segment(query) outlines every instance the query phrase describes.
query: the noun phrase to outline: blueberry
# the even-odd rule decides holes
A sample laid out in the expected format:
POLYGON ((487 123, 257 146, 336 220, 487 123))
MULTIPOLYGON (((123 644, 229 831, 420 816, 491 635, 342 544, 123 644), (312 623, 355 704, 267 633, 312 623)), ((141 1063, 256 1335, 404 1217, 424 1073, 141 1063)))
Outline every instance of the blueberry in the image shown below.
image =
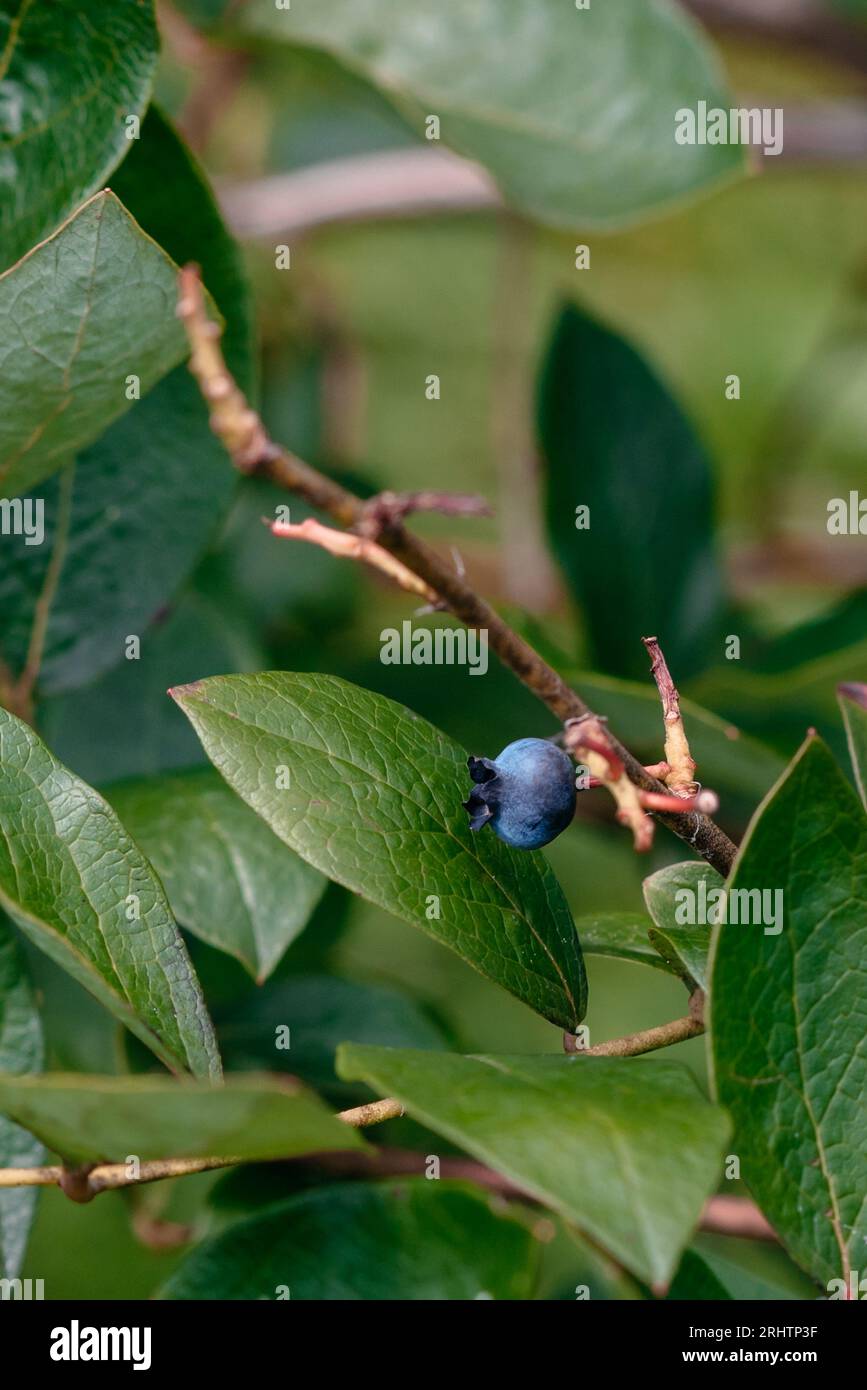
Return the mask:
POLYGON ((551 742, 537 738, 524 738, 509 744, 496 759, 469 757, 466 762, 475 785, 463 806, 469 814, 471 830, 477 831, 489 822, 497 836, 507 844, 522 849, 536 849, 550 842, 571 823, 576 807, 575 771, 568 755, 551 742))

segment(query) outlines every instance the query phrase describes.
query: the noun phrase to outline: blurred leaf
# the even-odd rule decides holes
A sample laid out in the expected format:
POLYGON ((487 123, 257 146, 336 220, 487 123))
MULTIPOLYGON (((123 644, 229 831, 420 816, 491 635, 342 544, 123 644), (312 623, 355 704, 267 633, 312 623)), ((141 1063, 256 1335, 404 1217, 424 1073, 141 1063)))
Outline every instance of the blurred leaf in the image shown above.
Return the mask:
POLYGON ((175 314, 176 265, 146 234, 114 194, 109 189, 93 197, 52 236, 0 278, 0 483, 7 497, 31 490, 91 441, 132 405, 127 395, 128 375, 138 376, 143 395, 187 354, 185 334, 175 314))
POLYGON ((554 549, 579 604, 597 662, 613 675, 646 676, 649 662, 640 637, 658 634, 671 669, 683 677, 704 666, 720 633, 722 582, 714 552, 711 477, 706 456, 678 405, 630 344, 569 304, 561 312, 543 370, 539 395, 539 432, 547 467, 548 526, 554 549), (589 507, 589 525, 578 530, 576 507, 589 507))
POLYGON ((170 1157, 230 1155, 250 1159, 270 1159, 308 1153, 365 1147, 359 1131, 337 1119, 312 1092, 286 1078, 230 1077, 220 1086, 160 1076, 116 1077, 48 1073, 41 1077, 0 1076, 0 1111, 41 1138, 46 1146, 69 1160, 80 1162, 124 1162, 129 1154, 144 1160, 170 1157))
POLYGON ((195 590, 184 594, 177 608, 143 635, 139 660, 125 660, 90 687, 45 701, 40 710, 40 723, 53 750, 89 781, 102 784, 130 776, 146 776, 204 761, 200 744, 165 693, 170 685, 209 671, 255 670, 263 665, 263 656, 242 617, 225 604, 217 605, 195 590))
POLYGON ((733 1296, 705 1259, 692 1249, 687 1249, 684 1254, 666 1297, 670 1301, 695 1300, 709 1300, 714 1301, 731 1300, 733 1296))
MULTIPOLYGON (((43 1040, 40 1019, 27 975, 24 957, 5 917, 0 913, 0 1072, 29 1073, 40 1071, 43 1064, 43 1040)), ((34 1187, 0 1189, 0 1278, 15 1278, 19 1275, 36 1206, 38 1189, 34 1187)), ((0 1167, 27 1167, 40 1165, 45 1160, 42 1145, 30 1134, 6 1118, 0 1116, 0 1167)))
POLYGON ((472 834, 461 804, 470 786, 463 752, 446 736, 404 707, 331 676, 279 672, 199 681, 171 692, 198 733, 207 754, 229 783, 283 840, 323 873, 428 933, 547 1018, 565 1028, 575 1028, 586 1010, 586 977, 571 915, 554 875, 541 855, 509 849, 492 834, 472 834))
POLYGON ((867 1187, 867 1112, 862 1101, 867 1083, 867 1034, 864 1027, 865 922, 867 918, 867 821, 857 798, 820 740, 810 739, 759 809, 741 846, 728 889, 782 891, 785 913, 782 932, 769 935, 761 925, 726 924, 715 927, 711 969, 711 1052, 717 1093, 735 1120, 742 1175, 794 1259, 821 1284, 859 1268, 867 1232, 863 1195, 867 1187))
POLYGON ((436 1050, 448 1045, 443 1033, 415 1000, 397 991, 326 975, 304 974, 273 982, 223 1012, 217 1021, 218 1036, 227 1067, 232 1070, 259 1069, 290 1071, 340 1104, 350 1104, 346 1084, 338 1081, 333 1061, 337 1046, 347 1041, 385 1046, 436 1050), (277 1042, 281 1028, 288 1031, 290 1045, 283 1051, 277 1042))
POLYGON ((808 1299, 814 1296, 814 1289, 795 1267, 789 1263, 778 1249, 768 1250, 766 1260, 759 1258, 766 1252, 757 1250, 755 1241, 741 1241, 737 1244, 743 1248, 742 1261, 713 1246, 710 1237, 698 1236, 696 1245, 687 1249, 667 1296, 669 1300, 687 1301, 693 1299, 749 1301, 764 1301, 808 1299), (780 1268, 765 1269, 775 1255, 780 1268))
POLYGON ((708 893, 725 891, 725 881, 715 869, 703 862, 687 861, 668 866, 645 878, 643 885, 645 901, 654 923, 649 934, 651 943, 676 973, 686 978, 688 984, 708 989, 708 955, 714 918, 711 914, 716 899, 708 902, 708 893), (687 896, 678 900, 680 894, 687 896))
POLYGON ((711 105, 730 106, 718 63, 699 31, 674 5, 622 0, 616 10, 601 4, 581 12, 547 0, 480 0, 470 10, 419 0, 411 11, 398 0, 297 0, 290 8, 276 10, 271 0, 250 0, 236 20, 248 32, 322 49, 378 85, 413 126, 423 132, 428 114, 439 115, 443 142, 489 168, 509 203, 538 220, 571 230, 577 223, 609 224, 635 216, 744 170, 743 150, 736 146, 679 145, 675 139, 675 111, 704 99, 711 105), (486 61, 467 63, 466 54, 478 51, 483 43, 486 61))
POLYGON ((678 1064, 649 1059, 536 1056, 524 1057, 468 1057, 345 1045, 338 1053, 338 1073, 348 1079, 363 1079, 383 1095, 395 1095, 415 1118, 463 1147, 598 1240, 631 1271, 654 1284, 668 1281, 717 1177, 729 1128, 725 1113, 704 1101, 687 1071, 678 1064))
MULTIPOLYGON (((192 568, 229 505, 235 484, 234 469, 208 427, 207 412, 185 365, 173 371, 81 455, 75 473, 61 581, 51 608, 40 678, 40 691, 50 695, 86 684, 123 660, 127 635, 141 635, 192 568), (153 563, 154 538, 159 537, 159 564, 153 563)), ((195 258, 226 322, 224 342, 230 366, 246 391, 253 386, 253 348, 247 290, 240 259, 199 170, 166 120, 152 107, 131 152, 113 179, 113 188, 143 230, 179 264, 195 258)), ((3 541, 8 561, 0 577, 0 650, 14 669, 23 664, 35 607, 52 553, 60 508, 58 483, 50 480, 40 492, 45 501, 46 539, 42 546, 26 545, 24 536, 3 541)), ((167 324, 174 323, 174 271, 168 277, 163 313, 167 324)))
POLYGON ((170 1068, 188 1068, 197 1075, 219 1076, 220 1064, 211 1024, 197 981, 158 879, 103 798, 59 763, 28 725, 0 708, 0 905, 30 940, 78 980, 170 1068))
POLYGON ((525 1300, 532 1297, 538 1263, 537 1246, 528 1228, 513 1216, 501 1214, 470 1185, 421 1178, 386 1184, 352 1183, 303 1193, 235 1225, 197 1248, 161 1290, 164 1299, 191 1299, 394 1300, 461 1300, 483 1298, 525 1300))
POLYGON ((109 787, 106 796, 161 878, 177 921, 204 941, 238 958, 259 983, 268 977, 295 936, 304 928, 327 883, 325 879, 287 849, 258 817, 252 813, 210 768, 109 787))
POLYGON ((652 924, 644 914, 625 913, 600 913, 576 919, 575 924, 585 955, 599 955, 628 960, 671 972, 674 968, 651 945, 648 933, 652 924))
POLYGON ((867 685, 856 683, 849 683, 838 686, 838 697, 846 730, 855 778, 862 801, 867 809, 867 685))
POLYGON ((159 46, 152 1, 106 6, 97 0, 57 0, 49 5, 18 0, 5 0, 0 9, 0 48, 4 49, 0 94, 0 235, 4 268, 53 230, 71 210, 102 183, 129 147, 126 116, 141 115, 148 101, 159 46))

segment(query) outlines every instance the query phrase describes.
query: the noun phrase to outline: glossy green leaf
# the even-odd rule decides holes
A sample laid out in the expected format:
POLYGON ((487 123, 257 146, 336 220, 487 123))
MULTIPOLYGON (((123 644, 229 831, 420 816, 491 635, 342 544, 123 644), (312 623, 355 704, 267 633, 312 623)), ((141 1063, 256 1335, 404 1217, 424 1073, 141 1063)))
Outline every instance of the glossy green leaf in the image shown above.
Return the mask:
POLYGON ((185 333, 175 314, 177 268, 170 258, 145 235, 112 191, 106 190, 92 198, 50 238, 0 278, 0 486, 7 497, 33 489, 131 407, 128 376, 138 376, 142 396, 187 354, 185 333))
POLYGON ((600 955, 627 960, 671 972, 673 968, 652 945, 649 936, 651 921, 642 913, 600 913, 576 919, 576 927, 585 955, 600 955))
POLYGON ((683 678, 705 664, 721 631, 722 582, 714 552, 711 473, 705 453, 677 403, 638 352, 625 340, 570 304, 562 309, 544 365, 539 394, 539 435, 546 466, 548 526, 555 552, 577 600, 596 661, 607 673, 647 678, 648 661, 641 637, 658 634, 671 668, 683 678))
POLYGON ((232 1227, 197 1248, 170 1279, 160 1295, 167 1299, 397 1300, 529 1299, 534 1289, 539 1247, 525 1224, 512 1215, 493 1209, 493 1202, 468 1185, 420 1178, 387 1184, 351 1183, 302 1193, 232 1227))
POLYGON ((860 683, 849 683, 838 686, 838 697, 843 717, 855 778, 862 801, 867 809, 867 685, 860 683))
POLYGON ((489 1164, 600 1242, 632 1272, 654 1284, 668 1282, 718 1175, 729 1126, 725 1113, 704 1101, 688 1072, 680 1064, 654 1059, 615 1059, 574 1056, 470 1057, 346 1045, 338 1053, 338 1073, 346 1078, 365 1080, 383 1095, 395 1095, 415 1118, 489 1164))
MULTIPOLYGON (((4 916, 0 913, 0 1072, 30 1073, 39 1071, 43 1064, 43 1039, 40 1019, 27 974, 23 955, 4 916)), ((19 1274, 36 1205, 38 1189, 31 1187, 0 1189, 0 1278, 15 1278, 19 1274)), ((41 1143, 7 1118, 0 1116, 0 1168, 39 1166, 43 1161, 43 1149, 41 1143)))
POLYGON ((141 116, 149 99, 152 75, 158 53, 158 39, 152 0, 107 6, 95 0, 4 0, 0 7, 0 47, 4 56, 0 72, 0 239, 3 269, 47 235, 105 179, 129 148, 131 130, 126 118, 141 116))
POLYGON ((286 848, 259 817, 252 812, 210 768, 122 784, 108 789, 106 794, 115 811, 160 875, 176 920, 207 943, 236 957, 260 983, 269 976, 292 940, 302 931, 324 890, 327 880, 286 848))
MULTIPOLYGON (((236 475, 223 448, 208 429, 207 412, 185 364, 166 375, 140 402, 130 403, 126 413, 79 455, 72 486, 67 535, 58 541, 62 519, 60 481, 47 479, 38 492, 45 504, 46 539, 41 546, 27 545, 24 536, 4 539, 5 564, 0 575, 0 652, 15 670, 22 665, 37 602, 56 543, 64 556, 60 583, 51 608, 40 675, 40 692, 53 695, 88 683, 124 660, 128 634, 142 635, 185 578, 208 543, 233 496, 236 475), (153 561, 154 544, 159 543, 159 564, 153 561)), ((178 265, 195 259, 226 323, 223 343, 233 374, 247 392, 254 386, 252 334, 247 289, 239 254, 225 229, 202 174, 171 127, 152 107, 128 156, 112 179, 112 188, 139 225, 178 265)), ((174 282, 164 309, 167 324, 173 323, 174 282)))
POLYGON ((738 855, 728 889, 757 893, 781 894, 785 913, 781 929, 728 922, 715 928, 711 959, 711 1051, 716 1093, 734 1117, 742 1176, 794 1259, 821 1284, 860 1268, 867 1235, 867 1109, 867 1027, 865 1023, 865 963, 867 959, 867 820, 856 795, 819 739, 809 739, 756 814, 738 855))
POLYGON ((47 1147, 74 1162, 122 1162, 131 1154, 143 1160, 171 1157, 225 1155, 254 1160, 364 1147, 359 1131, 337 1119, 318 1097, 297 1082, 260 1076, 231 1077, 221 1086, 155 1075, 117 1077, 51 1073, 38 1077, 0 1076, 0 1111, 39 1137, 47 1147))
POLYGON ((715 907, 721 908, 726 882, 717 871, 703 862, 687 861, 669 866, 647 877, 643 884, 644 898, 654 924, 649 933, 650 942, 675 972, 683 977, 690 987, 696 985, 708 990, 708 959, 715 907))
POLYGON ((510 849, 487 831, 473 835, 461 804, 470 788, 464 752, 437 729, 398 704, 331 676, 279 672, 202 680, 171 692, 191 721, 209 757, 229 783, 287 844, 324 874, 424 930, 543 1015, 564 1028, 576 1027, 586 1010, 586 977, 572 918, 554 875, 541 855, 510 849))
POLYGON ((0 708, 0 905, 32 942, 62 966, 102 1002, 170 1068, 189 1068, 196 1075, 218 1076, 221 1070, 212 1027, 197 980, 158 878, 104 799, 57 761, 29 726, 0 708))
POLYGON ((248 32, 324 50, 380 87, 415 128, 423 132, 429 113, 440 117, 442 142, 488 168, 510 204, 543 222, 562 227, 619 222, 734 175, 745 167, 742 148, 677 144, 675 112, 705 99, 709 105, 730 106, 718 64, 697 28, 668 0, 620 0, 616 8, 600 3, 583 10, 551 0, 479 0, 472 6, 444 7, 435 0, 419 0, 411 8, 397 0, 293 0, 291 7, 276 8, 271 0, 252 0, 238 12, 238 21, 248 32))

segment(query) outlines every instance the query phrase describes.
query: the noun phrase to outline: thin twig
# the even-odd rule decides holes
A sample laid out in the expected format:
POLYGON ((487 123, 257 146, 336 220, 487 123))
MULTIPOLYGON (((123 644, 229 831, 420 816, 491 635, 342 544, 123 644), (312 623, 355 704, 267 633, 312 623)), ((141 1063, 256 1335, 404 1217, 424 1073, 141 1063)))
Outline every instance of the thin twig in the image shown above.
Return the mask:
POLYGON ((301 523, 265 520, 272 534, 278 538, 304 541, 315 545, 338 557, 360 560, 388 576, 403 589, 421 596, 429 603, 437 602, 438 595, 411 571, 382 547, 367 537, 329 527, 313 518, 307 518, 301 523))
POLYGON ((699 1036, 705 1032, 704 1008, 705 998, 702 989, 696 989, 690 997, 688 1015, 637 1033, 614 1039, 586 1048, 579 1046, 577 1036, 567 1032, 563 1036, 564 1049, 567 1053, 587 1056, 627 1058, 642 1055, 699 1036))
MULTIPOLYGON (((219 345, 219 329, 208 320, 198 269, 190 265, 181 271, 178 313, 186 328, 191 346, 190 367, 211 410, 211 425, 241 472, 259 474, 302 497, 343 526, 352 528, 370 521, 370 510, 364 501, 273 442, 227 371, 219 345)), ((401 521, 385 526, 375 539, 438 594, 442 604, 469 627, 486 631, 488 643, 502 661, 541 699, 561 722, 591 714, 586 704, 540 656, 424 542, 407 532, 401 521)), ((705 815, 661 813, 662 821, 724 875, 735 857, 735 846, 718 826, 705 815)), ((609 744, 622 760, 629 780, 645 790, 665 794, 666 787, 648 774, 640 762, 609 733, 609 744)))
POLYGON ((699 789, 694 779, 696 764, 691 755, 679 704, 679 693, 675 686, 657 638, 653 636, 641 638, 651 658, 651 671, 658 689, 662 705, 665 734, 665 758, 671 768, 664 780, 672 793, 682 797, 694 797, 699 789))

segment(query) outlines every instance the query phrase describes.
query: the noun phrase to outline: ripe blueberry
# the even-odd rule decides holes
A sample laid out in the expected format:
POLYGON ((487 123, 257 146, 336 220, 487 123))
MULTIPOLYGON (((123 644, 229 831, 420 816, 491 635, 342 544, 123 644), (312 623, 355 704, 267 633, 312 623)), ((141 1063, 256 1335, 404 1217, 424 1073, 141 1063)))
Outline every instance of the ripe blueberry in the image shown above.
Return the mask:
POLYGON ((536 849, 550 842, 570 824, 576 808, 576 791, 573 765, 568 755, 551 742, 536 738, 524 738, 509 744, 496 759, 469 757, 467 763, 472 780, 476 785, 463 805, 470 817, 470 828, 476 832, 489 822, 497 836, 507 844, 521 849, 536 849))

